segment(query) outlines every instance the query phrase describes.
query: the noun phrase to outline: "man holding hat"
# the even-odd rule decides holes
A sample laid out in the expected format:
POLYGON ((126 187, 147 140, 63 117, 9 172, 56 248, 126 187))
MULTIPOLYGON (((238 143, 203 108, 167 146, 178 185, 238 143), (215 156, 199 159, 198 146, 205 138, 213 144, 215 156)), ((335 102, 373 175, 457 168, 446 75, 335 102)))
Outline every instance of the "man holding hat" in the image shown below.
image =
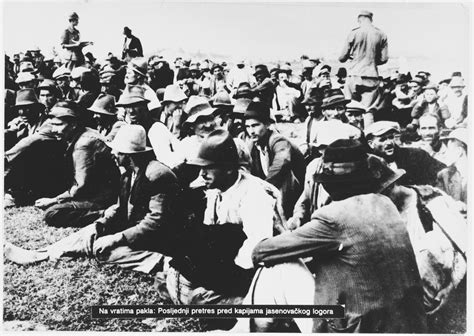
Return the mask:
POLYGON ((247 291, 255 271, 251 259, 252 250, 259 241, 272 236, 274 231, 282 229, 282 213, 279 204, 279 194, 275 187, 258 178, 239 170, 239 159, 236 146, 230 134, 224 130, 216 130, 204 139, 196 157, 188 163, 200 167, 207 192, 207 204, 204 215, 204 220, 180 236, 181 241, 171 262, 167 277, 167 287, 174 304, 215 304, 224 302, 238 304, 247 291))
POLYGON ((288 139, 272 130, 270 126, 273 121, 270 116, 270 109, 263 102, 250 102, 244 115, 246 128, 250 143, 250 153, 252 160, 251 172, 252 174, 265 180, 278 188, 282 195, 282 202, 285 215, 288 217, 292 215, 294 205, 302 192, 306 167, 303 155, 295 145, 291 143, 288 139))
MULTIPOLYGON (((255 265, 286 267, 277 264, 294 260, 300 257, 314 257, 314 292, 306 294, 314 297, 313 305, 345 304, 345 317, 341 319, 313 319, 312 332, 413 333, 426 333, 426 317, 423 305, 423 291, 414 253, 404 221, 392 201, 380 193, 403 174, 385 174, 382 179, 373 168, 375 162, 380 165, 380 159, 368 156, 365 145, 357 140, 337 140, 328 146, 324 152, 322 172, 316 176, 316 181, 322 183, 334 202, 315 211, 311 217, 311 221, 292 231, 262 241, 253 249, 252 258, 255 265)), ((265 267, 260 275, 267 271, 265 267)), ((283 295, 290 302, 290 297, 283 295)))
POLYGON ((379 87, 380 81, 377 66, 385 64, 388 60, 388 47, 387 36, 379 29, 372 25, 373 13, 366 10, 359 12, 358 19, 359 27, 352 30, 348 36, 338 61, 343 63, 350 60, 347 70, 348 75, 344 87, 344 92, 347 98, 359 100, 369 110, 379 97, 379 87))
POLYGON ((45 214, 45 220, 47 224, 55 227, 74 226, 80 226, 84 224, 83 220, 92 212, 105 209, 115 202, 118 192, 119 171, 112 157, 109 149, 98 132, 84 127, 79 114, 80 109, 74 102, 60 102, 55 105, 50 113, 49 125, 51 129, 51 133, 59 140, 66 143, 67 147, 65 156, 66 160, 65 174, 70 184, 67 190, 53 198, 41 198, 35 201, 35 206, 44 209, 48 209, 45 214))
POLYGON ((116 264, 127 269, 148 273, 157 272, 163 265, 163 254, 155 251, 162 251, 167 249, 166 243, 170 240, 169 233, 176 213, 174 209, 178 188, 175 175, 164 165, 153 159, 151 148, 146 146, 146 132, 140 125, 127 125, 120 129, 114 141, 108 143, 119 165, 125 169, 120 182, 120 196, 117 203, 101 212, 101 216, 92 223, 69 236, 45 248, 35 251, 27 251, 11 245, 7 247, 6 258, 20 264, 25 264, 72 255, 76 256, 81 255, 95 258, 100 262, 116 264))
POLYGON ((148 64, 146 59, 142 57, 137 57, 139 58, 135 58, 128 63, 126 72, 125 81, 126 86, 134 85, 136 86, 140 86, 144 88, 144 97, 149 101, 148 105, 148 109, 152 114, 156 114, 161 106, 160 102, 157 97, 156 94, 151 87, 146 84, 148 64))
POLYGON ((122 56, 122 60, 124 60, 126 56, 129 52, 131 50, 135 50, 136 52, 136 56, 139 57, 143 57, 143 51, 141 42, 136 36, 132 35, 132 30, 128 27, 124 27, 123 31, 123 35, 125 36, 123 47, 122 56))
POLYGON ((467 154, 468 138, 468 128, 458 128, 450 132, 451 133, 446 137, 442 139, 447 141, 446 155, 449 166, 438 173, 438 182, 437 186, 443 190, 452 197, 457 200, 467 204, 467 186, 469 173, 468 172, 468 158, 467 154))
POLYGON ((447 166, 433 158, 424 150, 416 148, 404 147, 399 147, 400 127, 397 122, 385 121, 378 121, 368 127, 364 131, 365 135, 372 152, 386 160, 392 168, 398 168, 406 170, 406 175, 400 180, 400 184, 405 185, 423 185, 427 184, 435 186, 438 172, 447 166))

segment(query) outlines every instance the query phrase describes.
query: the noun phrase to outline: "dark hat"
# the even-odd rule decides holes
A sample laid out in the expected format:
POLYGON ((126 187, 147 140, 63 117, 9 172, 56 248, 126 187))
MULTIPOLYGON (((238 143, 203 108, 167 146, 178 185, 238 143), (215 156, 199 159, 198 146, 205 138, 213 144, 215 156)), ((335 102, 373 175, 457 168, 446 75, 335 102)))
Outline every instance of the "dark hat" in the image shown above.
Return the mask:
POLYGON ((264 74, 269 74, 269 72, 267 66, 263 64, 260 64, 255 66, 254 76, 261 73, 264 74))
POLYGON ((350 188, 350 183, 374 181, 369 171, 367 159, 368 158, 367 147, 360 140, 350 139, 339 139, 328 145, 323 156, 323 168, 321 173, 315 175, 315 181, 323 183, 343 183, 347 184, 347 188, 350 188))
POLYGON ((15 106, 14 106, 16 109, 21 108, 27 106, 40 106, 44 107, 44 105, 39 102, 34 90, 35 89, 25 88, 27 89, 22 89, 18 91, 16 97, 15 106))
POLYGON ((408 76, 405 74, 399 73, 396 80, 396 84, 403 84, 408 82, 409 80, 408 76))
POLYGON ((115 98, 114 96, 103 93, 101 93, 93 103, 91 107, 89 107, 89 111, 96 113, 107 115, 116 115, 117 111, 116 105, 115 102, 115 98))
POLYGON ((254 93, 252 92, 250 84, 246 82, 241 82, 243 83, 240 83, 234 95, 233 96, 234 99, 245 98, 252 98, 254 95, 254 93))
POLYGON ((406 171, 402 169, 398 169, 392 170, 384 160, 378 156, 369 154, 368 159, 368 164, 369 170, 372 175, 376 181, 373 192, 375 193, 379 193, 383 191, 398 180, 404 175, 405 175, 406 171))
POLYGON ((462 77, 462 73, 458 71, 452 73, 452 77, 462 77))
POLYGON ((223 66, 217 63, 215 63, 211 68, 211 73, 213 73, 215 69, 219 68, 223 71, 224 70, 223 66))
POLYGON ((342 78, 347 77, 347 72, 346 68, 342 67, 340 68, 339 68, 336 74, 337 77, 341 77, 342 78))
POLYGON ((120 97, 119 96, 119 100, 116 104, 117 107, 128 106, 139 103, 147 103, 150 101, 144 97, 145 93, 145 89, 141 86, 135 85, 137 86, 127 86, 120 97))
POLYGON ((362 16, 367 17, 369 17, 371 20, 373 17, 373 13, 367 10, 363 10, 359 13, 358 17, 362 16))
POLYGON ((76 118, 80 118, 80 107, 73 101, 61 101, 54 105, 49 114, 47 115, 50 117, 62 118, 67 117, 76 118))
POLYGON ((237 167, 239 163, 239 158, 236 145, 232 137, 228 131, 219 129, 210 133, 204 140, 199 149, 198 156, 194 159, 187 162, 190 164, 200 166, 220 165, 227 166, 233 166, 237 167))
POLYGON ((420 75, 426 77, 426 78, 430 76, 431 74, 430 72, 424 71, 418 71, 417 75, 420 75))
POLYGON ((79 17, 77 13, 75 12, 74 12, 70 14, 69 17, 70 22, 71 20, 75 20, 79 19, 79 17))
POLYGON ((267 123, 275 121, 271 118, 270 112, 270 108, 265 104, 261 102, 256 101, 252 101, 247 107, 247 108, 244 113, 244 118, 247 119, 255 119, 261 121, 259 122, 267 123))
POLYGON ((91 62, 95 62, 96 59, 91 52, 87 52, 84 56, 91 62))
POLYGON ((438 92, 438 88, 436 84, 432 83, 428 83, 423 89, 423 91, 430 90, 436 90, 434 91, 438 92))
POLYGON ((450 84, 451 78, 446 78, 448 79, 444 79, 439 82, 439 84, 445 84, 443 83, 447 84, 450 84))
POLYGON ((129 27, 125 26, 123 29, 123 33, 131 33, 131 29, 129 27))
POLYGON ((350 99, 346 99, 343 93, 340 89, 329 89, 325 94, 323 98, 322 105, 323 110, 336 105, 346 105, 349 101, 350 103, 350 99))

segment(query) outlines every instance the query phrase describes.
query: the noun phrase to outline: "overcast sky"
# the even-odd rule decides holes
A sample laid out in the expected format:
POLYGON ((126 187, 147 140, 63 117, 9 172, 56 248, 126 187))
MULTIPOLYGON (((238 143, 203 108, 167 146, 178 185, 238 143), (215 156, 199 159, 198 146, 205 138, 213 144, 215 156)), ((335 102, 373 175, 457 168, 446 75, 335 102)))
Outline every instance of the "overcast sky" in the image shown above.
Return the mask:
POLYGON ((100 59, 109 51, 119 55, 123 42, 122 28, 128 25, 141 40, 146 55, 161 48, 208 52, 247 58, 254 60, 277 60, 294 59, 303 54, 315 57, 336 58, 349 31, 357 25, 357 14, 362 8, 374 12, 374 24, 388 35, 390 56, 408 67, 421 67, 443 77, 456 70, 468 72, 470 33, 469 21, 469 6, 460 4, 432 3, 383 3, 379 2, 301 3, 218 3, 134 0, 122 1, 87 0, 83 1, 3 1, 4 49, 9 54, 37 45, 43 50, 56 46, 59 51, 59 37, 68 24, 68 15, 75 10, 80 16, 79 28, 82 40, 91 40, 95 44, 87 49, 100 59))

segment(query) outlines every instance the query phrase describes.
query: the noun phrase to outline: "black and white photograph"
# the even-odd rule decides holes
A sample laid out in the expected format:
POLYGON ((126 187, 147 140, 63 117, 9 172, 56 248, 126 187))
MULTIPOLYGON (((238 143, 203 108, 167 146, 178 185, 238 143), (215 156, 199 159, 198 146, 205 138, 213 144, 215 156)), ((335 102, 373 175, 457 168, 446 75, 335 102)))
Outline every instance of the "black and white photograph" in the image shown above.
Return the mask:
POLYGON ((292 1, 1 0, 2 51, 3 133, 2 333, 98 332, 285 333, 468 334, 472 333, 472 280, 467 258, 472 254, 472 210, 471 109, 473 45, 472 2, 292 1))

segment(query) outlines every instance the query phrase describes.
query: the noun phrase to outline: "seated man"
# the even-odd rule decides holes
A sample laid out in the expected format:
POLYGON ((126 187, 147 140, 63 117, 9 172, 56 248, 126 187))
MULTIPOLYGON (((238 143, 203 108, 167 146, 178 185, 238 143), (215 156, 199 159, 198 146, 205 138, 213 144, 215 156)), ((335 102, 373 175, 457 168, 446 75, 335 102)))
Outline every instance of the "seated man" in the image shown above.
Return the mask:
POLYGON ((400 138, 400 127, 397 122, 383 121, 379 121, 374 123, 364 130, 367 141, 372 150, 373 154, 377 155, 386 160, 393 169, 399 168, 405 170, 406 174, 400 181, 400 185, 436 185, 437 175, 440 170, 446 167, 446 165, 435 159, 422 149, 405 147, 399 146, 400 138))
POLYGON ((65 157, 66 162, 65 173, 70 187, 62 193, 51 198, 41 198, 34 202, 36 206, 43 209, 49 208, 45 214, 45 220, 48 225, 55 226, 83 226, 83 217, 94 211, 97 217, 97 211, 106 208, 115 202, 118 193, 119 179, 120 173, 107 146, 97 131, 84 127, 80 120, 80 110, 77 105, 71 102, 60 102, 55 105, 50 113, 50 121, 51 133, 58 139, 65 142, 67 146, 65 157))
POLYGON ((428 86, 424 88, 423 95, 423 99, 415 104, 411 113, 412 120, 411 124, 418 126, 419 124, 419 118, 423 116, 428 114, 433 115, 438 118, 441 122, 441 127, 444 127, 444 123, 450 116, 447 106, 438 102, 438 96, 437 94, 438 90, 436 86, 428 86))
POLYGON ((264 104, 260 102, 253 102, 248 105, 244 115, 247 132, 251 141, 250 148, 251 160, 252 158, 251 171, 252 174, 263 179, 277 187, 281 191, 283 208, 287 217, 291 216, 293 208, 303 189, 306 166, 303 155, 298 148, 285 137, 270 129, 270 126, 273 121, 270 116, 270 109, 264 104))
MULTIPOLYGON (((396 207, 391 200, 379 193, 401 176, 380 179, 370 168, 372 164, 365 145, 357 140, 338 140, 327 147, 323 157, 324 171, 317 176, 317 181, 322 183, 334 202, 314 212, 310 221, 294 231, 264 240, 257 244, 252 254, 253 263, 265 266, 260 275, 261 279, 268 267, 281 268, 286 266, 277 264, 312 256, 318 261, 315 272, 313 293, 307 293, 316 305, 345 304, 345 317, 341 319, 314 319, 312 330, 302 328, 302 332, 418 333, 426 332, 426 319, 423 303, 423 291, 414 253, 406 227, 396 207)), ((277 304, 289 297, 277 289, 271 279, 266 278, 267 282, 256 281, 257 285, 252 290, 255 295, 266 286, 272 288, 273 293, 277 293, 273 301, 267 298, 267 304, 277 304)), ((293 286, 299 286, 299 278, 293 278, 293 286)), ((286 277, 292 277, 292 273, 288 271, 286 277)), ((256 299, 255 304, 264 302, 256 299)))
POLYGON ((47 247, 37 251, 27 251, 12 245, 7 245, 5 254, 6 258, 20 264, 25 264, 72 255, 85 255, 96 258, 104 263, 114 263, 124 268, 149 273, 160 268, 163 261, 163 255, 155 251, 166 250, 164 246, 168 238, 166 234, 176 214, 174 210, 178 189, 175 175, 164 165, 153 159, 150 147, 146 147, 146 135, 144 129, 138 125, 125 125, 119 131, 113 142, 109 144, 118 162, 125 170, 120 183, 121 192, 117 203, 108 208, 99 219, 71 235, 47 247))
POLYGON ((255 245, 261 240, 272 236, 275 230, 284 231, 279 192, 270 184, 239 169, 239 159, 236 146, 230 134, 224 130, 216 130, 205 139, 200 147, 197 158, 189 163, 201 167, 201 175, 207 189, 207 205, 205 210, 203 223, 198 223, 188 231, 180 235, 181 241, 173 256, 167 276, 167 287, 173 301, 177 304, 196 304, 239 303, 247 291, 254 272, 251 254, 255 245))
POLYGON ((434 158, 439 161, 446 164, 447 157, 446 146, 440 138, 440 134, 441 122, 437 117, 433 115, 427 114, 419 118, 419 124, 418 133, 421 138, 419 141, 412 143, 412 147, 420 148, 424 150, 434 158))

